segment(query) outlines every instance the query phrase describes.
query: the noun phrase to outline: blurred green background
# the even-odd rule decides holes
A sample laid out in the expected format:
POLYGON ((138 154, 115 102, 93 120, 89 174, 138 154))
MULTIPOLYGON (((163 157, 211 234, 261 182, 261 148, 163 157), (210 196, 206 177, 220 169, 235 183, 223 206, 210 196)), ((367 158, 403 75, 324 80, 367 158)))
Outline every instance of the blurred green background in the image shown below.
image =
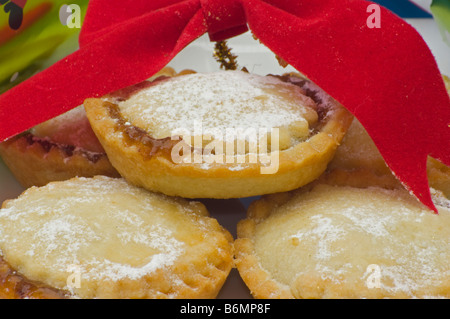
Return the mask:
POLYGON ((67 13, 67 5, 77 4, 80 9, 79 15, 82 23, 89 0, 28 0, 24 8, 22 26, 17 30, 13 30, 9 25, 9 13, 5 12, 4 8, 6 4, 0 7, 0 94, 31 76, 40 70, 44 69, 76 50, 78 46, 78 36, 81 28, 71 28, 66 25, 67 18, 74 19, 78 16, 78 12, 69 9, 67 13))
POLYGON ((439 26, 444 40, 446 44, 450 46, 450 0, 433 0, 431 7, 431 11, 436 21, 439 26))

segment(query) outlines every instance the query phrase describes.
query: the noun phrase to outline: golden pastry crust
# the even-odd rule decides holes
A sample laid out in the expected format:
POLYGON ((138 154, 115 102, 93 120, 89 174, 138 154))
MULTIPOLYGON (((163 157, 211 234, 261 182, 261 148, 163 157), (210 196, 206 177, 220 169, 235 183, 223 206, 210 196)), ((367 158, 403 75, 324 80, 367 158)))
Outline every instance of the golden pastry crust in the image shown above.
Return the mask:
POLYGON ((36 282, 31 281, 19 274, 0 256, 0 299, 66 299, 65 294, 61 291, 36 282))
MULTIPOLYGON (((325 103, 316 103, 320 123, 315 123, 311 119, 313 133, 302 141, 290 145, 295 130, 280 130, 280 140, 286 140, 288 146, 284 149, 280 143, 280 151, 268 154, 276 157, 278 166, 274 173, 261 173, 267 165, 252 161, 250 153, 240 154, 243 163, 238 163, 237 156, 232 158, 232 163, 222 162, 174 162, 173 153, 178 142, 173 136, 162 135, 157 138, 143 128, 134 125, 132 121, 143 122, 139 116, 131 120, 125 116, 118 105, 133 96, 135 89, 127 89, 132 92, 121 99, 117 98, 124 92, 100 99, 87 99, 84 104, 93 129, 106 152, 113 166, 119 171, 121 175, 133 184, 166 194, 188 198, 237 198, 291 190, 306 184, 317 178, 325 169, 350 124, 352 117, 343 107, 329 97, 325 103)), ((290 85, 307 86, 311 93, 324 97, 323 92, 305 80, 291 75, 280 77, 280 85, 290 85)), ((139 85, 140 86, 156 86, 168 79, 158 79, 155 83, 139 85)), ((195 147, 190 150, 190 158, 195 158, 195 147)), ((276 81, 274 76, 271 81, 276 81)))
POLYGON ((378 175, 392 174, 378 150, 376 146, 360 122, 356 119, 354 119, 340 145, 336 151, 335 155, 328 168, 329 172, 335 169, 353 170, 358 169, 369 169, 378 175))
POLYGON ((449 93, 450 96, 450 78, 448 76, 444 75, 443 76, 444 82, 447 90, 449 93))
POLYGON ((105 153, 90 152, 67 145, 57 144, 45 139, 38 138, 29 133, 25 133, 0 144, 0 155, 4 162, 22 186, 26 188, 33 186, 43 186, 52 181, 60 181, 72 178, 77 176, 90 177, 97 175, 103 175, 113 177, 121 177, 111 164, 105 153))
POLYGON ((431 187, 444 193, 447 198, 450 198, 450 167, 445 165, 442 163, 430 157, 429 156, 427 163, 427 172, 429 180, 429 183, 431 187))
POLYGON ((235 243, 235 259, 236 267, 255 298, 340 298, 450 298, 450 278, 448 240, 450 236, 450 202, 441 194, 434 194, 440 215, 427 210, 403 189, 395 187, 389 190, 375 185, 384 185, 375 175, 372 179, 369 172, 351 177, 353 186, 347 186, 349 178, 342 172, 337 176, 327 176, 303 188, 290 192, 267 195, 251 204, 247 218, 238 224, 238 237, 235 243), (371 181, 364 181, 368 176, 371 181))
POLYGON ((129 184, 122 179, 98 176, 93 178, 75 178, 61 182, 52 182, 43 187, 29 189, 16 199, 5 202, 0 211, 0 253, 0 298, 96 298, 100 299, 187 298, 215 298, 233 266, 233 251, 232 236, 214 219, 209 217, 205 206, 198 202, 152 193, 129 184))
MULTIPOLYGON (((334 158, 329 164, 328 171, 339 170, 353 171, 364 170, 369 170, 385 180, 387 184, 392 184, 399 183, 388 167, 368 133, 358 120, 354 119, 340 145, 336 151, 334 158)), ((430 186, 444 193, 446 197, 450 198, 450 168, 432 157, 428 157, 427 164, 427 173, 430 186)), ((449 96, 450 94, 450 81, 447 76, 443 76, 449 96)))
MULTIPOLYGON (((335 156, 329 164, 327 169, 329 172, 336 170, 352 172, 359 171, 370 171, 375 174, 381 179, 385 180, 386 185, 401 184, 392 173, 370 137, 364 128, 358 120, 354 119, 347 132, 341 144, 336 151, 335 156)), ((450 199, 450 168, 432 157, 428 157, 427 164, 427 173, 430 186, 444 193, 450 199)))
MULTIPOLYGON (((104 150, 93 132, 87 119, 83 106, 79 106, 57 117, 36 126, 24 134, 12 138, 5 142, 0 144, 0 156, 21 185, 26 188, 33 186, 43 186, 52 181, 61 181, 76 177, 92 177, 98 175, 103 175, 113 177, 120 177, 120 175, 110 163, 104 150)), ((175 70, 170 67, 165 67, 153 77, 163 76, 175 76, 175 70)))

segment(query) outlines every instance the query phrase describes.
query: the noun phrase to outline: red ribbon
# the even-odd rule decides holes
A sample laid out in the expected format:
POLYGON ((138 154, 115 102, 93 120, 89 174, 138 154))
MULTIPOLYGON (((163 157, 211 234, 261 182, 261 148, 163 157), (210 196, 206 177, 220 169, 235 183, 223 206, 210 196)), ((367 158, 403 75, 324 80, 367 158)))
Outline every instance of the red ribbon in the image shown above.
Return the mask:
POLYGON ((359 119, 373 139, 391 169, 410 191, 432 210, 437 211, 431 199, 426 173, 427 154, 450 166, 450 101, 434 58, 420 35, 408 24, 388 10, 381 8, 381 28, 369 28, 367 8, 371 2, 360 0, 329 0, 315 1, 293 0, 123 0, 91 0, 80 37, 80 49, 59 62, 0 96, 0 141, 15 135, 33 126, 83 103, 86 98, 100 96, 147 79, 166 65, 187 45, 208 31, 212 41, 222 40, 245 32, 248 26, 257 38, 275 53, 318 85, 340 102, 359 119))
POLYGON ((16 4, 19 7, 23 9, 25 6, 27 2, 27 0, 10 0, 11 2, 16 4))

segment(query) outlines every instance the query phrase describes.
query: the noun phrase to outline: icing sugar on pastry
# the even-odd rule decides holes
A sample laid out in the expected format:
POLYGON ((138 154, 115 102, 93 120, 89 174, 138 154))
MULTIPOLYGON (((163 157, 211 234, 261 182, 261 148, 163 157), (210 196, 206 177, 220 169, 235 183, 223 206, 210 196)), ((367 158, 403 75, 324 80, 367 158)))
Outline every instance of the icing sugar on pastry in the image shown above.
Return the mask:
POLYGON ((277 196, 266 198, 252 206, 249 213, 251 217, 239 225, 238 232, 239 238, 235 245, 237 253, 237 265, 245 280, 259 297, 265 298, 272 294, 282 294, 285 298, 433 298, 449 296, 448 278, 450 274, 449 264, 450 212, 447 198, 436 193, 439 216, 427 210, 403 189, 386 190, 378 187, 360 188, 319 184, 307 192, 293 192, 287 200, 277 196), (258 274, 257 268, 269 274, 269 281, 279 286, 275 288, 269 284, 256 288, 257 282, 263 281, 263 275, 256 280, 251 273, 258 274), (373 274, 370 267, 375 265, 379 270, 379 285, 376 289, 368 286, 367 282, 373 274))
MULTIPOLYGON (((204 249, 210 241, 225 252, 226 248, 216 240, 212 226, 212 219, 208 218, 206 209, 199 203, 152 193, 130 185, 122 179, 116 179, 99 176, 95 178, 80 178, 58 183, 51 183, 43 187, 30 189, 18 198, 5 203, 0 212, 0 245, 1 253, 10 265, 29 279, 45 283, 58 289, 71 290, 67 285, 67 279, 73 266, 79 272, 82 282, 81 288, 75 290, 77 297, 92 298, 101 290, 100 297, 109 297, 111 292, 108 287, 116 283, 126 291, 123 282, 146 280, 185 260, 202 253, 206 253, 205 261, 217 248, 204 249)), ((173 287, 184 282, 183 274, 172 274, 166 274, 166 280, 173 281, 168 287, 173 287)), ((144 281, 143 295, 150 294, 151 290, 144 281)))
POLYGON ((318 92, 318 88, 307 85, 308 80, 293 74, 278 76, 261 76, 239 71, 221 71, 209 74, 193 73, 146 81, 99 98, 86 99, 84 104, 88 118, 96 135, 104 148, 112 164, 127 181, 133 184, 169 195, 187 198, 228 198, 247 197, 295 189, 317 178, 325 169, 350 124, 352 115, 336 101, 318 92))
POLYGON ((269 128, 288 126, 292 124, 305 127, 308 134, 308 121, 313 122, 317 120, 317 115, 313 108, 314 102, 306 96, 301 88, 290 83, 285 83, 274 77, 254 75, 239 71, 221 71, 213 73, 185 75, 162 81, 137 93, 129 99, 119 104, 121 110, 124 116, 133 124, 148 131, 154 138, 161 138, 172 136, 177 130, 184 129, 194 133, 194 125, 198 123, 217 139, 223 136, 227 128, 269 128))
POLYGON ((150 207, 156 216, 165 213, 151 201, 160 201, 157 196, 151 196, 143 203, 132 203, 133 197, 144 191, 129 186, 125 181, 110 183, 108 179, 99 178, 88 181, 83 188, 78 188, 75 181, 62 193, 49 200, 39 198, 39 190, 33 198, 26 197, 15 201, 14 206, 0 211, 0 218, 2 222, 0 226, 1 242, 15 242, 14 250, 21 251, 30 258, 39 258, 49 270, 65 273, 68 265, 78 264, 82 259, 87 268, 83 273, 83 277, 115 280, 127 277, 134 278, 169 264, 180 254, 184 244, 172 238, 171 230, 161 226, 147 225, 146 220, 151 216, 146 213, 140 213, 140 210, 145 211, 150 207), (146 264, 136 264, 132 261, 138 256, 133 256, 134 251, 145 250, 150 256, 146 264), (130 262, 130 266, 114 261, 116 257, 108 258, 112 248, 117 250, 114 255, 122 251, 123 257, 130 262), (105 205, 111 205, 106 215, 96 214, 96 210, 102 210, 105 205), (122 202, 117 195, 118 190, 125 191, 122 202), (95 249, 96 257, 91 259, 88 257, 95 249), (18 237, 30 239, 23 242, 18 237))

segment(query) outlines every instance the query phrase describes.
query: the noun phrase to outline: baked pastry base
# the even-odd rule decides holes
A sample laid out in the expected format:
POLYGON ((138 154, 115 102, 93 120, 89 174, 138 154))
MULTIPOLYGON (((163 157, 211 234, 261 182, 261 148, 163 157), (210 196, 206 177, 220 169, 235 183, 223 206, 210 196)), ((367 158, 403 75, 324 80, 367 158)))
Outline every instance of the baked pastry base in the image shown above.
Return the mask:
POLYGON ((448 245, 450 218, 450 203, 442 194, 435 197, 441 215, 436 215, 424 207, 400 186, 368 171, 351 172, 339 171, 322 176, 319 180, 295 191, 263 196, 249 207, 246 219, 238 223, 238 237, 235 243, 235 255, 237 269, 254 297, 264 299, 353 298, 450 298, 450 284, 448 264, 448 245), (392 204, 392 212, 384 203, 392 204))
MULTIPOLYGON (((0 144, 0 155, 7 166, 22 186, 26 188, 33 186, 43 186, 52 181, 61 181, 76 177, 92 177, 98 175, 103 175, 113 177, 121 177, 109 161, 90 128, 85 115, 81 115, 77 108, 39 125, 28 132, 12 138, 0 144), (49 133, 57 136, 56 140, 44 133, 49 133), (40 134, 33 134, 36 127, 40 134), (71 138, 76 138, 75 144, 71 138), (84 145, 79 147, 75 145, 84 145)), ((164 75, 169 76, 175 75, 174 68, 166 67, 156 74, 154 78, 164 75)))
POLYGON ((47 286, 37 282, 32 281, 19 274, 0 256, 0 299, 66 299, 65 293, 59 290, 47 286))
MULTIPOLYGON (((378 176, 379 179, 383 179, 385 183, 391 185, 400 183, 392 173, 372 140, 364 128, 358 120, 354 119, 336 152, 334 157, 327 167, 327 171, 346 171, 350 172, 355 171, 369 171, 378 176)), ((444 193, 447 198, 450 198, 450 168, 432 157, 428 157, 427 162, 427 174, 430 186, 431 187, 444 193)))
POLYGON ((103 175, 113 177, 120 177, 119 173, 112 166, 105 153, 97 153, 85 151, 71 146, 53 143, 48 140, 36 137, 29 133, 25 133, 0 144, 0 155, 7 166, 22 186, 26 188, 33 186, 43 186, 52 181, 60 181, 69 179, 77 176, 86 177, 92 177, 96 175, 103 175))
POLYGON ((277 172, 270 174, 261 174, 262 163, 251 163, 247 154, 243 164, 212 163, 207 165, 192 163, 175 163, 171 158, 171 151, 176 143, 169 138, 156 140, 146 132, 139 128, 129 124, 122 115, 117 105, 105 99, 87 99, 84 103, 87 115, 94 131, 106 152, 110 161, 123 177, 133 184, 155 191, 174 196, 180 196, 186 198, 215 198, 219 199, 248 197, 258 195, 291 190, 306 184, 320 176, 325 170, 334 153, 352 120, 352 115, 335 101, 320 110, 321 116, 321 123, 314 134, 304 142, 299 143, 288 149, 279 152, 278 160, 279 164, 277 172))
MULTIPOLYGON (((328 171, 340 170, 349 171, 363 171, 368 170, 382 178, 389 184, 399 183, 388 167, 373 141, 365 129, 357 119, 354 119, 341 143, 328 167, 328 171)), ((450 198, 450 168, 432 157, 428 157, 427 162, 427 174, 430 186, 444 193, 447 198, 450 198)), ((447 76, 443 75, 444 83, 450 97, 450 80, 447 76)))
POLYGON ((120 299, 216 298, 233 265, 233 238, 215 219, 208 216, 208 212, 203 204, 178 198, 172 198, 159 194, 152 194, 142 189, 130 185, 122 179, 99 176, 92 178, 75 178, 61 182, 52 182, 43 187, 32 187, 16 199, 5 201, 0 212, 2 221, 0 247, 0 298, 26 298, 45 299, 49 298, 120 299), (69 286, 69 267, 75 262, 80 268, 80 286, 69 286), (20 221, 15 220, 15 209, 22 214, 20 221), (11 228, 23 229, 21 234, 11 228), (3 226, 11 222, 10 226, 3 226))

